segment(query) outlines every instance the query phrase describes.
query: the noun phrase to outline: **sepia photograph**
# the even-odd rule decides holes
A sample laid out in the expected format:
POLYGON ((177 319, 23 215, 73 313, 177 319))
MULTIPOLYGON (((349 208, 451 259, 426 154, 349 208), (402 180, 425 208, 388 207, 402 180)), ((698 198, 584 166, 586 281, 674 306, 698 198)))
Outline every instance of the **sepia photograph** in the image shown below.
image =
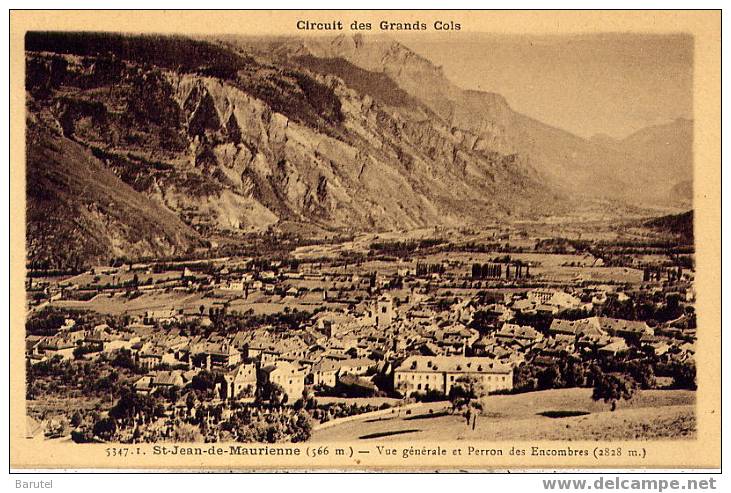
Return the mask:
MULTIPOLYGON (((696 302, 718 300, 720 289, 706 273, 720 269, 720 225, 711 214, 700 231, 699 206, 720 216, 719 184, 698 183, 699 175, 720 173, 720 154, 698 158, 698 42, 693 30, 611 29, 512 32, 480 27, 465 12, 296 12, 280 13, 288 32, 164 30, 94 27, 83 29, 43 22, 20 33, 22 158, 12 162, 24 201, 18 269, 23 280, 12 335, 23 340, 12 348, 23 423, 15 422, 23 449, 101 450, 95 457, 138 455, 137 460, 196 455, 294 460, 293 455, 389 459, 386 444, 404 469, 418 465, 423 456, 463 455, 483 469, 508 455, 526 465, 585 459, 640 465, 648 450, 693 448, 721 427, 700 429, 699 420, 721 410, 698 411, 701 400, 720 394, 720 303, 703 314, 696 302), (698 284, 699 263, 706 269, 705 288, 698 284), (704 363, 712 376, 699 377, 704 363)), ((721 19, 706 11, 699 24, 713 28, 721 19)), ((714 447, 705 463, 714 463, 721 452, 714 447)))

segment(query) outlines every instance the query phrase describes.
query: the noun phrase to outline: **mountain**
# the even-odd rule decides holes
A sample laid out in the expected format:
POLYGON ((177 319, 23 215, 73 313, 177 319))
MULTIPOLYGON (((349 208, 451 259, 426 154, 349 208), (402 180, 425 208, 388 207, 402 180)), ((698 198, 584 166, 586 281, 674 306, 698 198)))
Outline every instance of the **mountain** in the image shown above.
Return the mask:
POLYGON ((684 213, 664 216, 645 221, 644 226, 652 228, 660 231, 678 236, 684 244, 693 244, 694 240, 694 231, 693 210, 684 213))
MULTIPOLYGON (((73 266, 82 259, 104 260, 120 256, 162 255, 185 250, 211 235, 263 231, 288 222, 310 223, 324 229, 353 231, 407 229, 429 226, 479 225, 487 219, 534 216, 567 207, 564 200, 522 154, 499 138, 457 127, 434 112, 440 108, 413 95, 390 77, 341 59, 326 60, 304 52, 265 50, 246 52, 227 43, 174 37, 43 32, 26 35, 26 82, 29 129, 40 136, 28 141, 29 198, 29 262, 33 265, 73 266), (59 250, 44 233, 52 230, 62 232, 65 247, 59 250), (44 177, 66 168, 73 170, 65 184, 44 177), (57 208, 59 215, 45 218, 42 211, 57 208), (102 225, 111 232, 105 241, 102 225)), ((499 98, 467 94, 489 107, 503 108, 499 98)), ((484 128, 494 124, 484 115, 484 128)))
POLYGON ((30 117, 26 137, 27 225, 27 247, 30 268, 56 270, 77 269, 119 257, 137 258, 151 256, 163 256, 182 253, 202 243, 198 234, 180 221, 177 216, 133 189, 122 181, 109 170, 87 149, 30 117))
MULTIPOLYGON (((385 104, 404 106, 416 101, 425 105, 466 145, 518 156, 547 180, 552 188, 570 196, 611 198, 636 204, 646 202, 668 202, 674 205, 677 200, 667 195, 678 182, 692 180, 692 121, 679 120, 673 124, 645 129, 617 144, 608 136, 585 139, 541 122, 513 110, 500 94, 462 89, 449 81, 441 69, 403 45, 385 36, 357 36, 318 37, 269 41, 267 50, 283 59, 296 60, 312 70, 337 74, 349 84, 357 85, 361 78, 353 69, 343 72, 342 67, 346 62, 360 71, 370 73, 370 79, 377 82, 375 90, 385 104)), ((261 44, 239 40, 238 45, 248 53, 259 54, 261 44)))
POLYGON ((431 109, 457 135, 476 146, 491 148, 503 153, 520 155, 557 189, 572 194, 615 197, 623 195, 627 185, 614 171, 621 163, 621 156, 587 140, 514 111, 502 95, 495 93, 461 89, 450 81, 439 67, 397 42, 384 37, 355 35, 330 38, 309 38, 302 42, 305 50, 317 57, 332 59, 342 58, 363 69, 386 75, 402 89, 431 109))
POLYGON ((692 199, 693 154, 693 121, 680 118, 668 123, 646 127, 620 140, 615 140, 605 136, 598 136, 591 139, 605 148, 622 155, 626 164, 621 170, 632 182, 638 184, 638 188, 651 191, 658 200, 667 200, 673 203, 684 203, 689 204, 692 199))
POLYGON ((30 143, 29 157, 59 146, 69 151, 28 162, 28 168, 40 178, 48 170, 71 168, 103 170, 99 176, 78 172, 71 190, 90 190, 91 195, 66 194, 51 180, 40 179, 29 199, 33 222, 29 263, 71 268, 84 258, 102 261, 121 256, 163 255, 183 252, 218 235, 234 237, 304 223, 317 230, 350 232, 481 225, 486 220, 539 217, 606 202, 636 205, 661 202, 684 205, 692 185, 689 147, 681 147, 692 140, 692 121, 678 121, 676 126, 651 128, 617 142, 609 138, 585 139, 518 113, 497 93, 465 90, 450 82, 439 67, 393 40, 378 36, 279 38, 140 36, 102 33, 31 32, 26 35, 26 88, 29 124, 40 137, 30 143), (50 230, 62 231, 70 252, 59 252, 43 235, 50 230), (45 218, 36 202, 48 196, 61 215, 45 218), (101 224, 109 225, 112 237, 103 242, 101 224), (82 214, 96 199, 107 206, 82 214), (86 222, 71 226, 77 215, 86 222))

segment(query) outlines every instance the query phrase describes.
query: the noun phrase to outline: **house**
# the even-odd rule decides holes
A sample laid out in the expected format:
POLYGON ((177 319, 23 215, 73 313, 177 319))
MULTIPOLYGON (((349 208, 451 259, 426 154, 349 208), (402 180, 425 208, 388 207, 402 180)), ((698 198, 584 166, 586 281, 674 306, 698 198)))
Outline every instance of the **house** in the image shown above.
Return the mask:
POLYGON ((338 385, 341 390, 347 389, 346 393, 350 396, 367 397, 375 395, 379 390, 377 386, 368 378, 345 374, 338 380, 338 385))
POLYGON ((547 305, 562 310, 578 308, 581 304, 581 300, 578 298, 562 291, 552 290, 545 290, 537 289, 528 292, 528 299, 536 303, 536 305, 547 305))
POLYGON ((93 349, 96 351, 107 352, 123 349, 131 349, 133 345, 140 342, 141 338, 135 334, 131 332, 122 333, 112 329, 104 324, 95 327, 87 332, 84 341, 84 345, 93 349))
POLYGON ((260 381, 262 384, 271 383, 280 385, 288 397, 288 401, 291 405, 302 396, 305 385, 305 372, 291 363, 283 361, 278 361, 277 363, 261 368, 260 373, 261 378, 260 381))
POLYGON ((528 292, 526 298, 514 301, 512 305, 512 309, 519 313, 532 314, 537 313, 541 314, 554 315, 562 311, 581 307, 581 300, 569 294, 562 291, 541 289, 537 289, 528 292))
POLYGON ((152 324, 156 322, 161 323, 166 323, 176 321, 178 314, 176 310, 172 309, 161 309, 159 310, 150 310, 145 313, 144 320, 145 324, 152 324))
POLYGON ((220 391, 222 399, 234 399, 245 396, 251 396, 256 388, 257 382, 257 369, 254 363, 245 363, 237 365, 234 369, 227 372, 223 375, 223 380, 220 391))
POLYGON ((183 388, 185 384, 185 381, 182 375, 182 372, 178 370, 172 371, 160 371, 152 372, 142 377, 135 382, 134 387, 136 392, 141 394, 148 395, 162 389, 169 389, 173 387, 183 388))
POLYGON ((644 322, 603 317, 590 317, 573 321, 557 319, 553 320, 549 330, 553 334, 564 334, 569 335, 599 337, 606 334, 617 337, 621 337, 638 341, 645 335, 653 335, 655 331, 644 322))
POLYGON ((339 360, 325 359, 312 366, 310 374, 308 379, 313 385, 318 386, 335 387, 337 383, 337 374, 340 369, 339 360))
POLYGON ((549 328, 549 332, 554 335, 564 335, 584 337, 591 339, 598 339, 606 335, 606 331, 602 327, 598 316, 577 320, 572 320, 554 319, 549 328))
POLYGON ((376 366, 376 362, 368 358, 355 358, 346 360, 338 362, 340 369, 339 375, 348 374, 358 376, 365 375, 368 371, 376 366))
POLYGON ((141 394, 146 395, 150 395, 154 390, 152 386, 152 382, 154 378, 152 375, 146 375, 135 381, 134 386, 135 392, 141 394))
POLYGON ((630 350, 625 340, 621 338, 613 338, 613 340, 608 344, 598 349, 598 353, 602 354, 615 356, 626 353, 630 350))
POLYGON ((225 339, 216 341, 208 340, 201 343, 191 345, 190 352, 193 355, 205 355, 205 368, 228 368, 237 364, 241 361, 241 353, 234 344, 225 339))
POLYGON ((537 304, 535 300, 525 299, 521 299, 513 302, 511 306, 512 310, 519 313, 530 314, 535 313, 535 308, 537 304))
POLYGON ((498 332, 495 333, 495 338, 499 341, 506 343, 516 343, 523 347, 529 346, 543 339, 543 335, 532 327, 528 326, 520 326, 516 324, 505 323, 498 332))
POLYGON ((472 346, 479 338, 479 332, 473 329, 470 329, 460 324, 456 324, 444 329, 439 329, 434 332, 434 338, 438 346, 446 350, 447 353, 456 354, 464 354, 466 348, 472 346))
POLYGON ((173 352, 164 347, 146 343, 139 350, 136 357, 138 366, 145 370, 152 370, 162 365, 172 365, 178 363, 173 352))
POLYGON ((394 370, 394 385, 395 389, 405 394, 424 392, 432 390, 448 394, 454 384, 460 377, 469 376, 480 380, 487 392, 513 389, 513 371, 510 366, 497 363, 492 358, 455 356, 409 356, 394 370))
POLYGON ((39 356, 43 354, 42 345, 44 338, 43 336, 31 335, 26 338, 26 355, 31 356, 39 356))
POLYGON ((241 292, 245 291, 245 282, 242 280, 231 280, 226 283, 222 284, 220 288, 221 290, 241 292))
POLYGON ((72 359, 74 350, 77 347, 76 338, 61 334, 54 336, 45 338, 39 345, 39 349, 46 357, 51 358, 55 356, 59 356, 63 359, 72 359))
POLYGON ((610 318, 603 317, 599 317, 600 324, 605 331, 611 335, 639 341, 643 335, 654 335, 654 329, 650 327, 644 322, 610 318))
POLYGON ((344 375, 361 376, 366 374, 372 369, 376 368, 377 362, 368 358, 352 358, 343 360, 329 359, 325 359, 313 365, 308 379, 315 385, 321 385, 334 388, 344 375))
POLYGON ((153 373, 153 378, 150 383, 151 389, 158 389, 175 387, 182 388, 185 383, 180 370, 174 370, 172 371, 158 371, 153 373))

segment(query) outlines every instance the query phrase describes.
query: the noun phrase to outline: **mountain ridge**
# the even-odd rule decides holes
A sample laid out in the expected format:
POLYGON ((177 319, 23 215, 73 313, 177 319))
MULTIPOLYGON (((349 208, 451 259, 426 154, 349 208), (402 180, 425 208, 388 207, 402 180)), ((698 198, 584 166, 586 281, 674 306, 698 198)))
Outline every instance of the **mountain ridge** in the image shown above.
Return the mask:
MULTIPOLYGON (((451 128, 422 103, 403 96, 402 106, 387 105, 365 93, 389 82, 377 75, 361 73, 362 87, 354 89, 328 70, 314 71, 298 65, 260 62, 256 57, 230 51, 224 45, 202 46, 201 41, 159 37, 113 37, 97 48, 87 46, 98 41, 98 35, 44 33, 38 39, 29 34, 25 41, 36 50, 26 52, 28 111, 35 119, 58 131, 63 138, 84 149, 134 191, 174 214, 201 237, 270 230, 283 222, 309 223, 326 229, 351 231, 407 229, 438 225, 452 227, 480 224, 484 219, 542 214, 562 207, 560 196, 545 185, 536 171, 517 154, 501 152, 497 144, 451 128), (191 54, 184 67, 172 67, 167 55, 156 65, 156 58, 142 56, 152 46, 164 55, 175 50, 191 54), (231 69, 196 55, 210 52, 224 60, 233 60, 231 69)), ((141 254, 126 243, 121 249, 105 246, 107 258, 126 253, 141 254)), ((143 239, 146 245, 154 245, 154 236, 150 231, 143 239)), ((89 252, 94 259, 104 259, 105 252, 89 252)), ((84 255, 83 244, 75 255, 84 255)))
POLYGON ((341 57, 362 68, 385 74, 410 95, 422 101, 451 126, 474 134, 506 153, 519 153, 557 188, 572 195, 595 195, 637 202, 638 194, 651 202, 665 199, 668 192, 678 182, 692 179, 692 155, 690 161, 691 172, 685 167, 682 180, 672 176, 668 186, 657 186, 658 173, 639 184, 629 171, 656 164, 643 159, 639 152, 631 153, 633 163, 627 164, 627 153, 594 139, 586 139, 513 111, 504 97, 496 93, 461 89, 448 80, 442 69, 398 42, 382 36, 365 36, 357 34, 353 36, 318 37, 299 42, 298 53, 306 50, 315 56, 331 58, 341 57))

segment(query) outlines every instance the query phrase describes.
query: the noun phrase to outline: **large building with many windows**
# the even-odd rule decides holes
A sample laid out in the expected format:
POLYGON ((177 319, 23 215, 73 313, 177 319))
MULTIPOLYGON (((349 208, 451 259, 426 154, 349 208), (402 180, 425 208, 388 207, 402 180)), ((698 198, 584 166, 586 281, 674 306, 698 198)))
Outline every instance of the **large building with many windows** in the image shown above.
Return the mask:
POLYGON ((450 356, 410 356, 401 363, 394 371, 394 386, 396 390, 406 395, 436 391, 448 394, 455 382, 462 376, 470 376, 480 381, 486 391, 508 390, 513 388, 513 371, 511 367, 495 362, 492 358, 480 357, 450 356))

